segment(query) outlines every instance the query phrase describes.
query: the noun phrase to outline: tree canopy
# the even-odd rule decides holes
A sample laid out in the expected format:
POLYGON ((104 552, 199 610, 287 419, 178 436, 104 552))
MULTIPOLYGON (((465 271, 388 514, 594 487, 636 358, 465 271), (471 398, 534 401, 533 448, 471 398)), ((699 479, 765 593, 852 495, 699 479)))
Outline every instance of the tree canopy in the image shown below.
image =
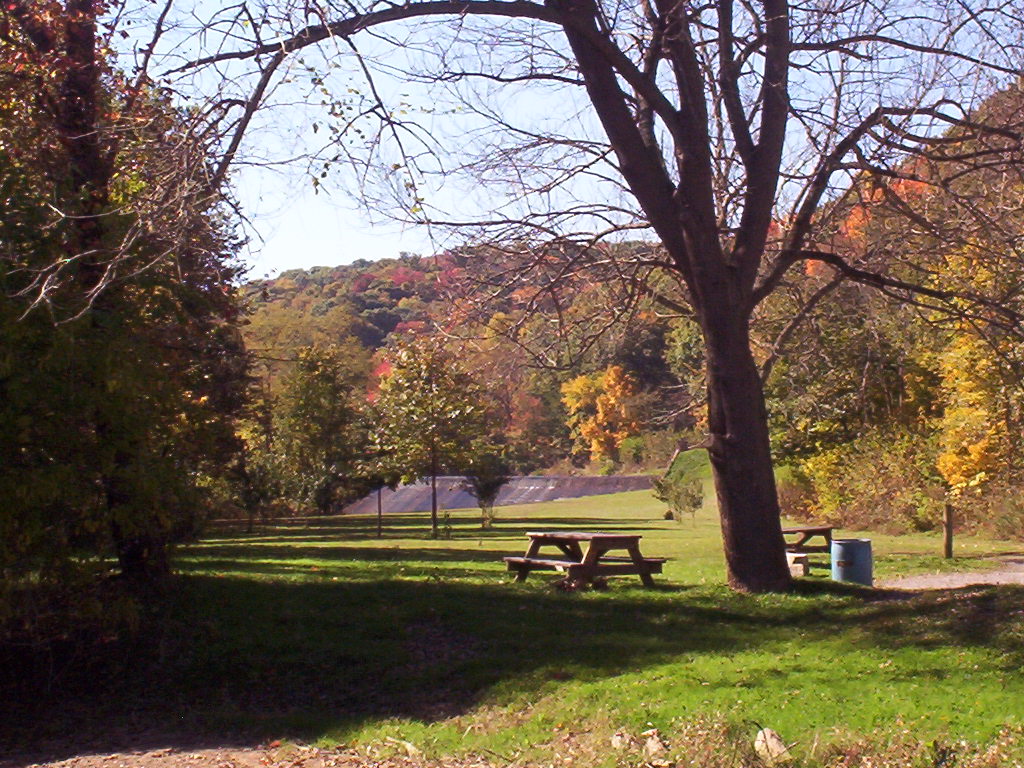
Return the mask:
POLYGON ((474 455, 474 449, 490 431, 490 417, 479 388, 436 339, 421 338, 398 343, 387 357, 389 371, 381 378, 373 404, 374 422, 372 437, 375 453, 385 474, 399 474, 406 483, 430 476, 432 489, 431 525, 433 537, 438 536, 438 514, 436 492, 436 476, 445 468, 458 472, 467 470, 474 455))
MULTIPOLYGON (((0 624, 17 603, 33 600, 38 591, 65 595, 115 565, 126 581, 148 580, 168 573, 171 544, 193 534, 212 505, 212 487, 233 461, 238 447, 233 423, 245 399, 247 362, 242 345, 234 286, 239 273, 236 233, 223 200, 205 184, 211 147, 191 130, 190 116, 173 105, 169 93, 118 69, 105 42, 98 3, 12 3, 0 9, 4 41, 0 53, 0 191, 5 206, 0 228, 0 332, 4 348, 0 370, 0 491, 5 499, 0 517, 0 624)), ((49 612, 27 610, 25 628, 49 612)), ((60 598, 48 605, 76 605, 76 600, 60 598)))

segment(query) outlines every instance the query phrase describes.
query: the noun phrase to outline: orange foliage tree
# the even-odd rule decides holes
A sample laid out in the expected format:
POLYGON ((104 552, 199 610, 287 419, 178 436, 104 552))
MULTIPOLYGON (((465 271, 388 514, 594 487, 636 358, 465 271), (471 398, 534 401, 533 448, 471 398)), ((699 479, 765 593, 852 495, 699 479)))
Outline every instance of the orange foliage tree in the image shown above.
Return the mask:
POLYGON ((617 462, 619 458, 619 449, 624 439, 639 434, 640 428, 636 413, 635 401, 639 393, 639 387, 634 377, 621 366, 613 365, 601 372, 577 377, 563 384, 561 389, 563 401, 569 413, 568 424, 577 444, 587 447, 592 461, 610 460, 617 462))

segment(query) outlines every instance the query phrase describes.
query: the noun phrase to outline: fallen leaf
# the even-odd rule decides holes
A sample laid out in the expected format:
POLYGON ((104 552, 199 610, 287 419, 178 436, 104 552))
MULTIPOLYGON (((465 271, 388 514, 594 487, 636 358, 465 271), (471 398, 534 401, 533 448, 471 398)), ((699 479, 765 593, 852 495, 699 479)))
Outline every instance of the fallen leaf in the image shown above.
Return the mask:
POLYGON ((766 727, 757 733, 754 743, 755 753, 768 765, 777 765, 792 760, 792 756, 787 746, 778 733, 766 727))
POLYGON ((640 734, 647 737, 644 746, 644 751, 648 757, 653 757, 667 750, 667 746, 661 738, 657 729, 651 729, 640 734))
POLYGON ((422 753, 416 746, 409 742, 392 737, 385 737, 388 742, 402 747, 410 758, 414 758, 419 757, 422 753))

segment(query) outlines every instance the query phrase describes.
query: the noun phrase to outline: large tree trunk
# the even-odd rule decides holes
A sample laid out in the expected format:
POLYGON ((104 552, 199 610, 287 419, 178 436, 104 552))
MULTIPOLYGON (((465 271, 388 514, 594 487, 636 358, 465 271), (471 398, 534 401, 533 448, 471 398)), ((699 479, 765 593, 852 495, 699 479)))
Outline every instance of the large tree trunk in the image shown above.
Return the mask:
POLYGON ((790 585, 772 462, 764 396, 757 368, 750 350, 748 324, 740 312, 720 309, 702 318, 706 344, 709 430, 711 437, 710 454, 720 514, 729 583, 734 589, 751 592, 782 591, 790 585))
POLYGON ((168 576, 170 572, 170 564, 167 543, 163 537, 148 530, 136 530, 133 535, 126 535, 115 521, 112 525, 112 532, 121 576, 126 579, 139 582, 156 582, 168 576))
MULTIPOLYGON (((104 9, 99 0, 69 0, 64 4, 61 77, 56 92, 54 121, 67 158, 67 187, 61 191, 64 205, 72 224, 68 247, 68 259, 78 261, 78 282, 73 301, 82 301, 93 292, 89 315, 90 330, 101 348, 109 332, 108 319, 118 311, 113 289, 103 284, 109 280, 108 268, 111 255, 107 246, 108 233, 104 216, 110 208, 110 188, 113 176, 114 133, 102 130, 102 53, 98 20, 104 9)), ((165 576, 169 571, 166 532, 155 517, 148 520, 136 515, 126 529, 118 520, 121 510, 130 506, 131 497, 124 476, 131 472, 131 455, 122 448, 115 447, 101 478, 113 542, 123 576, 135 579, 150 579, 165 576)), ((107 371, 93 371, 92 379, 84 384, 94 389, 94 429, 102 450, 119 440, 117 419, 106 405, 110 395, 107 371)), ((56 44, 53 36, 36 41, 37 47, 56 44)))
MULTIPOLYGON (((594 107, 618 159, 623 176, 688 287, 704 333, 708 366, 709 422, 712 441, 711 454, 724 537, 729 583, 735 589, 755 592, 784 590, 790 585, 771 458, 763 392, 749 346, 749 311, 751 294, 770 221, 786 119, 785 62, 772 61, 770 79, 778 91, 764 110, 758 146, 750 146, 747 204, 743 218, 744 236, 737 239, 729 256, 723 254, 708 123, 702 67, 687 26, 685 6, 664 0, 655 3, 667 21, 663 51, 672 64, 683 95, 681 106, 670 112, 663 109, 661 116, 675 126, 678 185, 667 174, 664 157, 656 150, 653 131, 639 124, 621 85, 621 76, 595 39, 602 37, 601 14, 593 0, 563 0, 575 23, 564 27, 594 107)), ((785 5, 773 17, 771 34, 786 40, 785 5)))

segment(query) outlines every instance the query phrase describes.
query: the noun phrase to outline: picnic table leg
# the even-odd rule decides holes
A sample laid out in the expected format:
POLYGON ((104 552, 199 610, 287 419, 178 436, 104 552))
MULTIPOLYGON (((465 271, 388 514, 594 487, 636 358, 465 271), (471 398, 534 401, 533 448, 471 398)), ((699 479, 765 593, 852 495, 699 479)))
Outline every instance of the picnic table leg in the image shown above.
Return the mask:
POLYGON ((586 552, 580 559, 580 566, 571 568, 571 572, 578 574, 578 577, 574 577, 574 581, 579 581, 589 583, 593 582, 595 574, 595 568, 600 558, 607 550, 595 541, 591 541, 586 552))
POLYGON ((651 574, 649 566, 641 554, 638 545, 635 544, 628 547, 627 551, 638 569, 640 578, 643 584, 648 587, 653 587, 655 584, 651 574))
MULTIPOLYGON (((526 563, 518 564, 515 582, 522 582, 526 581, 530 572, 530 566, 526 563)), ((531 539, 530 543, 525 554, 525 558, 532 558, 536 556, 542 543, 537 539, 531 539)))
POLYGON ((577 562, 582 562, 584 558, 584 555, 579 543, 575 541, 569 541, 567 542, 559 542, 557 545, 567 557, 576 561, 577 562))

